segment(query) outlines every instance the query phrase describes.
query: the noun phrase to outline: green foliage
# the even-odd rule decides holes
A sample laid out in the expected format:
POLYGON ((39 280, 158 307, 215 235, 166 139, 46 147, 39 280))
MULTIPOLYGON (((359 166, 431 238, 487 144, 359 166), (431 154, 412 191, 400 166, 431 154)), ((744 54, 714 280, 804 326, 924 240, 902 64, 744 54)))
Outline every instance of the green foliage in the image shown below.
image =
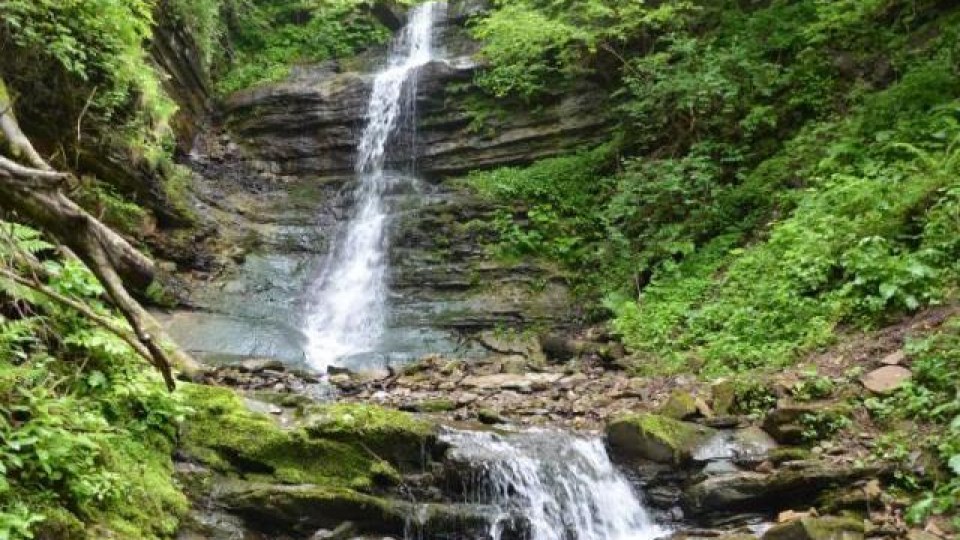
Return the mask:
POLYGON ((162 90, 159 76, 149 59, 144 45, 152 36, 154 2, 150 0, 8 0, 0 4, 0 32, 13 47, 4 53, 4 73, 9 83, 25 96, 23 107, 43 119, 51 112, 43 107, 52 107, 59 115, 50 121, 51 127, 63 122, 63 113, 68 111, 68 128, 86 110, 83 127, 110 126, 104 133, 142 147, 158 146, 170 135, 167 123, 176 107, 162 90))
POLYGON ((229 28, 228 37, 234 49, 226 70, 220 76, 217 87, 221 93, 230 93, 258 84, 282 79, 288 75, 293 65, 349 56, 366 47, 386 42, 391 34, 370 13, 366 2, 362 0, 322 0, 307 2, 284 0, 251 0, 235 6, 234 24, 229 28))
MULTIPOLYGON (((139 358, 115 335, 49 298, 0 277, 0 470, 5 474, 0 482, 0 538, 31 538, 37 534, 60 538, 85 538, 84 530, 112 531, 119 538, 161 538, 173 534, 187 503, 173 484, 171 458, 176 423, 186 409, 168 394, 156 375, 142 369, 139 358)), ((93 276, 78 262, 51 258, 51 246, 43 242, 37 232, 22 226, 0 222, 4 240, 0 241, 0 267, 19 273, 24 252, 40 257, 48 288, 86 304, 90 309, 123 325, 100 300, 104 292, 93 276)))
POLYGON ((530 255, 546 257, 572 265, 584 263, 594 255, 592 251, 605 236, 605 228, 602 217, 585 211, 606 188, 608 181, 605 176, 613 164, 613 154, 610 146, 603 146, 562 158, 546 160, 524 169, 505 168, 471 174, 465 181, 486 198, 505 202, 513 207, 512 211, 502 210, 495 219, 495 228, 501 240, 499 247, 500 254, 511 258, 530 255))
POLYGON ((471 33, 484 43, 481 56, 488 64, 475 81, 490 94, 499 97, 516 96, 528 101, 547 92, 548 88, 559 83, 563 86, 573 83, 576 78, 590 73, 582 68, 585 62, 599 50, 610 50, 636 39, 651 30, 666 31, 680 25, 694 9, 693 2, 678 0, 660 3, 652 7, 640 2, 620 2, 609 0, 591 0, 573 5, 545 0, 498 0, 496 10, 474 22, 471 33))
POLYGON ((685 11, 659 31, 644 25, 634 41, 606 38, 589 11, 573 13, 564 4, 528 1, 504 6, 477 24, 478 31, 490 32, 491 76, 532 62, 573 58, 577 69, 591 69, 582 56, 602 58, 604 49, 588 43, 616 43, 622 69, 617 84, 621 134, 604 152, 623 156, 619 169, 610 157, 599 167, 583 154, 544 161, 525 169, 512 168, 471 175, 471 183, 484 197, 516 205, 495 218, 501 255, 533 255, 560 262, 569 269, 596 268, 580 279, 581 290, 603 298, 614 315, 613 326, 634 354, 637 370, 680 371, 693 367, 706 375, 788 365, 801 355, 832 342, 840 325, 868 327, 949 299, 958 278, 958 190, 960 75, 956 71, 958 20, 934 11, 929 3, 877 2, 774 2, 747 11, 734 5, 685 11), (513 28, 508 15, 520 9, 576 28, 543 52, 527 41, 510 50, 511 37, 530 22, 521 17, 513 28), (882 57, 901 69, 897 80, 885 80, 888 74, 866 72, 882 57), (935 26, 938 35, 916 46, 915 33, 929 36, 935 26), (893 18, 898 26, 878 23, 893 18))
POLYGON ((898 430, 892 433, 884 447, 888 457, 907 462, 911 453, 920 450, 930 452, 938 461, 940 469, 933 468, 926 477, 901 476, 901 484, 920 492, 916 503, 908 513, 908 519, 914 522, 921 522, 931 514, 956 514, 960 497, 960 387, 957 383, 960 372, 960 318, 955 316, 945 322, 939 330, 928 336, 909 341, 905 350, 912 360, 913 379, 889 397, 868 399, 865 404, 875 419, 884 425, 893 425, 904 420, 911 420, 923 427, 909 433, 898 430), (891 451, 899 446, 906 450, 901 452, 891 451))

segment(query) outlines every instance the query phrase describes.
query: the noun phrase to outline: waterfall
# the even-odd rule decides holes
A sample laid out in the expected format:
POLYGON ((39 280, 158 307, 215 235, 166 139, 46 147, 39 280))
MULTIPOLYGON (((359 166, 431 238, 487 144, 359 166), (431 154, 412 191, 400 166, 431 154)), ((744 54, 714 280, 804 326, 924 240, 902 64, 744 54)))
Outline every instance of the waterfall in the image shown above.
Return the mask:
POLYGON ((383 199, 392 177, 384 168, 388 145, 397 130, 398 119, 413 106, 414 99, 403 100, 405 86, 415 82, 418 69, 432 60, 434 22, 442 4, 431 2, 414 7, 409 16, 409 21, 391 48, 387 64, 375 77, 366 115, 366 125, 359 144, 355 169, 358 180, 353 213, 328 256, 319 278, 310 294, 305 330, 308 339, 307 350, 308 361, 315 369, 322 369, 342 358, 374 351, 382 335, 386 316, 387 278, 386 236, 387 210, 383 199))
POLYGON ((463 479, 463 491, 470 502, 494 507, 489 522, 489 537, 496 540, 507 537, 534 540, 650 540, 665 536, 668 531, 654 524, 627 480, 610 461, 600 439, 549 430, 533 430, 507 434, 451 430, 444 438, 453 446, 453 460, 472 472, 463 479))

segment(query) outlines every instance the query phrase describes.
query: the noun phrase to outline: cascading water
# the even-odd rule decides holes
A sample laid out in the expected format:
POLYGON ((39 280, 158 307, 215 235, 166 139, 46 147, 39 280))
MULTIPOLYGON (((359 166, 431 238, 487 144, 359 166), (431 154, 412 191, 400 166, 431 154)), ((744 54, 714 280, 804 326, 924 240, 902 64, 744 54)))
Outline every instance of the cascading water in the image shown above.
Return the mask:
POLYGON ((411 96, 409 84, 415 82, 418 69, 432 60, 434 21, 443 4, 430 1, 411 10, 408 23, 391 49, 387 66, 376 75, 367 110, 367 122, 359 146, 355 168, 359 183, 355 193, 355 211, 331 252, 311 294, 305 328, 308 360, 313 367, 322 369, 342 358, 373 351, 382 335, 386 316, 386 227, 388 218, 383 197, 393 177, 385 171, 385 158, 391 137, 397 130, 398 121, 415 100, 403 100, 405 88, 411 96))
POLYGON ((455 459, 472 472, 464 479, 463 490, 472 503, 491 506, 489 538, 499 540, 507 536, 536 540, 651 540, 665 536, 668 531, 654 524, 627 480, 611 463, 600 439, 583 437, 558 431, 535 430, 508 434, 498 434, 486 432, 452 431, 444 436, 454 449, 455 459))

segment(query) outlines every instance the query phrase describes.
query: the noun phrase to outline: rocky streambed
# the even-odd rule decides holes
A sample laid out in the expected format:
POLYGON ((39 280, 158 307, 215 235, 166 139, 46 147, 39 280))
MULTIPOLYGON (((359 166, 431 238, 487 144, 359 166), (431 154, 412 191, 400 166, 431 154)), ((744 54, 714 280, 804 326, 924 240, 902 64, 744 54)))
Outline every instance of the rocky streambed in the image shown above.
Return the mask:
MULTIPOLYGON (((632 485, 662 538, 893 538, 908 534, 902 519, 903 503, 882 488, 895 470, 875 457, 875 434, 868 428, 842 438, 828 432, 814 434, 812 426, 836 414, 850 414, 836 397, 803 401, 772 379, 750 388, 722 381, 706 387, 691 377, 630 377, 616 365, 616 355, 605 341, 573 340, 571 357, 557 361, 557 336, 550 337, 547 348, 527 341, 488 338, 487 348, 512 343, 513 354, 495 353, 469 362, 432 356, 398 371, 349 372, 337 370, 326 379, 291 370, 276 362, 251 361, 207 373, 206 384, 231 386, 233 390, 208 390, 233 400, 232 412, 215 420, 218 432, 234 434, 185 446, 183 469, 189 477, 205 477, 203 516, 213 509, 273 538, 282 532, 292 538, 352 538, 365 534, 434 538, 488 538, 492 510, 468 488, 485 465, 469 461, 444 433, 482 433, 508 442, 520 437, 543 437, 531 446, 546 448, 559 438, 572 436, 600 442, 632 485), (332 493, 322 485, 334 478, 311 458, 329 462, 332 443, 360 450, 362 466, 349 473, 348 490, 332 493), (763 411, 745 409, 759 386, 779 389, 763 411), (246 398, 229 397, 235 389, 246 398), (518 343, 527 343, 526 357, 518 343)), ((532 538, 521 507, 502 530, 502 538, 532 538)))

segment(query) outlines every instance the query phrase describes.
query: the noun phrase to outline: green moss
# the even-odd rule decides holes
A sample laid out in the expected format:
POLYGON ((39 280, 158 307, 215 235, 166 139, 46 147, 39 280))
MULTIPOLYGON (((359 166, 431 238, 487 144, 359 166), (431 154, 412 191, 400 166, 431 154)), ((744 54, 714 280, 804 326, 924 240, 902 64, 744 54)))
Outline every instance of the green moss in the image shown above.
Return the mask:
POLYGON ((670 395, 668 399, 659 410, 660 415, 679 420, 695 415, 698 411, 696 401, 693 395, 688 392, 681 390, 675 390, 670 395))
POLYGON ((431 413, 446 412, 456 409, 456 404, 453 400, 439 398, 441 399, 432 399, 423 401, 416 405, 416 409, 420 412, 431 413))
POLYGON ((335 404, 308 408, 305 430, 311 437, 336 441, 362 448, 403 469, 419 467, 425 455, 433 451, 437 440, 437 429, 435 425, 403 412, 370 405, 356 404, 335 404))
POLYGON ((172 480, 174 476, 172 459, 173 445, 167 438, 154 435, 136 439, 124 439, 115 441, 107 450, 104 456, 113 471, 130 477, 123 489, 96 519, 106 528, 122 538, 138 539, 153 538, 168 538, 175 534, 189 507, 186 497, 172 480))
MULTIPOLYGON (((229 389, 184 384, 181 390, 196 411, 184 425, 182 443, 185 452, 209 466, 223 473, 239 473, 247 477, 291 484, 310 484, 334 486, 348 486, 355 489, 368 489, 377 484, 397 482, 398 476, 391 466, 356 442, 368 440, 351 430, 349 421, 345 415, 336 415, 339 437, 318 436, 316 430, 282 428, 270 417, 249 411, 239 396, 229 389)), ((384 429, 385 423, 399 418, 389 415, 384 418, 367 417, 373 429, 384 429)))
POLYGON ((607 435, 611 445, 619 452, 634 457, 661 462, 681 463, 691 459, 694 451, 714 434, 714 430, 695 424, 679 421, 662 415, 643 413, 624 415, 614 420, 607 426, 607 435))

